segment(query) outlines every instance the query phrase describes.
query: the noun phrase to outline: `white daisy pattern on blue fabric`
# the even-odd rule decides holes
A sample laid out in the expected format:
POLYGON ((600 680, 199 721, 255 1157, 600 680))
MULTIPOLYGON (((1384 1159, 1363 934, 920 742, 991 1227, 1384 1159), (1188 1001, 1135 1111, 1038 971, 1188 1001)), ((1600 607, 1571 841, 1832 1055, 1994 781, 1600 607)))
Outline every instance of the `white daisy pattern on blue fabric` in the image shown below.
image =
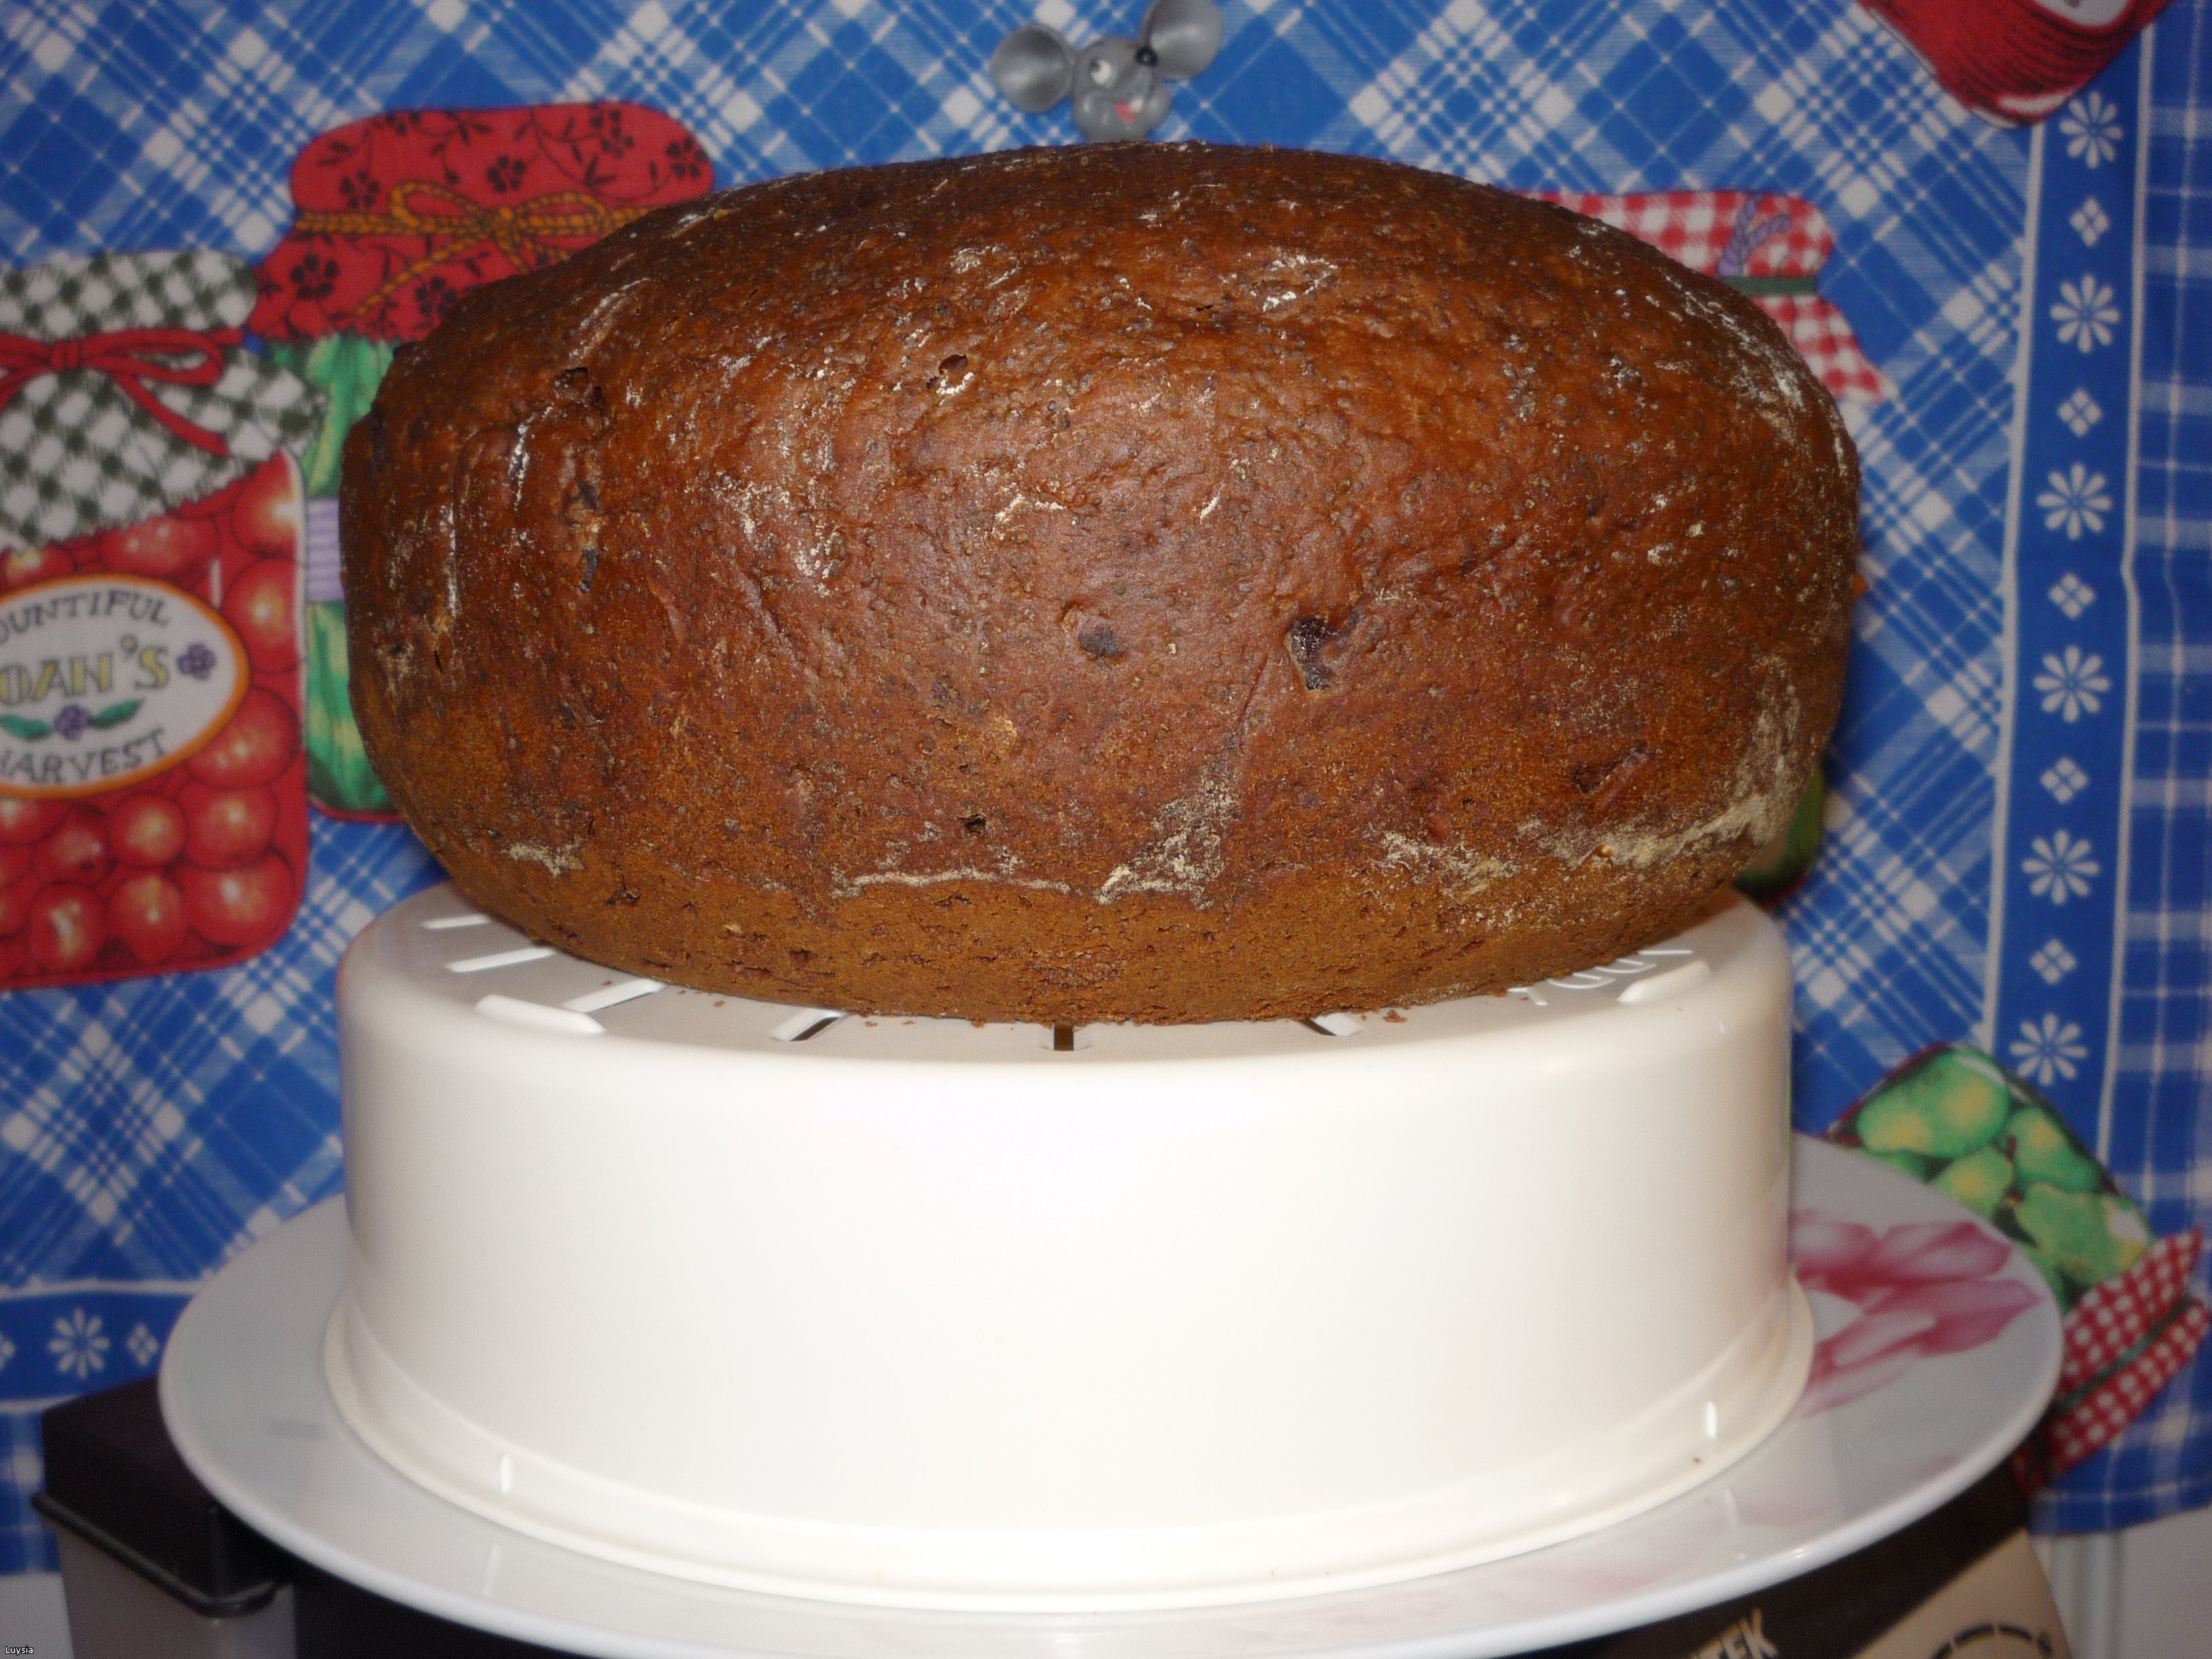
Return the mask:
POLYGON ((2046 1088, 2059 1079, 2070 1079, 2077 1074, 2080 1063, 2088 1056, 2080 1025, 2062 1018, 2055 1012, 2045 1012, 2039 1021, 2022 1021, 2020 1036, 2010 1043, 2009 1051, 2017 1069, 2030 1080, 2046 1088))
POLYGON ((2078 460, 2065 472, 2052 471, 2048 476, 2047 487, 2037 495, 2037 505, 2044 511, 2045 527, 2063 531, 2069 540, 2078 540, 2086 531, 2100 532, 2113 506, 2105 474, 2090 471, 2078 460))
POLYGON ((2029 854, 2021 860, 2021 870, 2030 877, 2030 891, 2037 897, 2047 898, 2055 907, 2087 896, 2101 870, 2091 842, 2061 828, 2048 837, 2033 837, 2029 854))
POLYGON ((2100 713, 2103 698, 2112 691, 2112 682, 2105 673, 2101 655, 2082 652, 2078 646, 2068 645, 2062 653, 2045 654, 2041 669, 2032 684, 2040 696, 2043 712, 2057 714, 2066 724, 2076 724, 2084 715, 2100 713))
POLYGON ((2110 216, 2094 196, 2085 198, 2069 217, 2069 222, 2086 246, 2094 246, 2111 227, 2110 216))
POLYGON ((2058 323, 2057 336, 2062 343, 2075 345, 2085 354, 2111 343, 2120 319, 2116 290, 2092 274, 2086 274, 2077 282, 2061 282, 2060 298, 2051 306, 2050 316, 2058 323))
POLYGON ((2070 101, 2058 125, 2068 155, 2092 170, 2113 161, 2124 136, 2116 106, 2094 88, 2070 101))
POLYGON ((100 1316, 88 1316, 82 1307, 55 1321, 55 1334, 46 1345, 58 1369, 64 1374, 82 1382, 105 1368, 106 1353, 112 1343, 103 1331, 100 1316))

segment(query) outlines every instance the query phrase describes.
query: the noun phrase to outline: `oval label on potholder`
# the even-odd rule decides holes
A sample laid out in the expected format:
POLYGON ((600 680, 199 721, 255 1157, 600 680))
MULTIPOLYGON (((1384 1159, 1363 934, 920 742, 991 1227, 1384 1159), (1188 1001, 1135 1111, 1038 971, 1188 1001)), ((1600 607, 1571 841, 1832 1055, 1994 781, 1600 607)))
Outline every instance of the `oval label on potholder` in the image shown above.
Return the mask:
POLYGON ((251 670, 238 637, 216 611, 177 586, 125 575, 100 574, 58 579, 0 598, 0 794, 26 799, 58 799, 94 794, 149 777, 185 760, 220 732, 246 694, 251 670))

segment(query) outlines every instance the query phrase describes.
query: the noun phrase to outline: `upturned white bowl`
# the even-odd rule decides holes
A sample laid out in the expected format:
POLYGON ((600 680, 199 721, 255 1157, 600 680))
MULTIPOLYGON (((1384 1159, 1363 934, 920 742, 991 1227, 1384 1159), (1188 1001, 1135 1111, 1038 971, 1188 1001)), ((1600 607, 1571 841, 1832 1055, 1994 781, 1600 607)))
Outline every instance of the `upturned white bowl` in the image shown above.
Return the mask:
POLYGON ((1368 1585, 1474 1563, 1580 1534, 1663 1500, 1741 1456, 1787 1413, 1806 1375, 1811 1327, 1786 1266, 1790 960, 1771 921, 1733 899, 1662 946, 1505 996, 1301 1023, 1079 1029, 1061 1052, 1049 1028, 847 1017, 655 987, 544 950, 439 888, 402 903, 355 942, 339 978, 350 1267, 325 1357, 343 1416, 383 1458, 451 1500, 527 1534, 665 1572, 802 1596, 925 1607, 1058 1609, 1194 1605, 1368 1585))

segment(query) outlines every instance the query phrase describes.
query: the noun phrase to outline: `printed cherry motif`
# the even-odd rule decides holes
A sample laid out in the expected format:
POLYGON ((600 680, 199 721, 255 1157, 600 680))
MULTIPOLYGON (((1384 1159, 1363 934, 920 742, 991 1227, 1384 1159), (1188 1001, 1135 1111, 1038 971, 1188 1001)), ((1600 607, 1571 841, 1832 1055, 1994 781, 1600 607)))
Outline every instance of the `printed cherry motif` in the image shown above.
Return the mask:
POLYGON ((174 801, 157 793, 142 793, 124 797, 110 812, 107 827, 111 848, 118 862, 135 867, 158 867, 172 862, 183 853, 188 834, 185 811, 174 801))
POLYGON ((295 605, 297 592, 296 565, 288 560, 271 558, 255 561, 231 584, 223 601, 223 614, 240 637, 253 669, 263 673, 279 673, 295 666, 301 657, 295 605))
POLYGON ((41 840, 63 821, 67 810, 62 802, 42 799, 27 799, 0 794, 0 845, 27 845, 41 840))
POLYGON ((267 848, 276 823, 277 805, 274 793, 264 786, 239 790, 216 790, 195 781, 185 785, 178 799, 187 825, 185 853, 193 863, 212 870, 230 869, 246 863, 267 848))
POLYGON ((299 746, 298 720, 289 707, 270 691, 258 686, 250 689, 225 729, 187 763, 189 772, 200 781, 221 788, 241 788, 270 783, 289 766, 299 746))
POLYGON ((218 549, 220 538, 211 521, 166 515, 136 522, 105 532, 100 542, 101 561, 107 569, 185 585, 195 580, 218 549))
POLYGON ((28 920, 32 905, 42 885, 34 874, 22 873, 13 880, 0 885, 0 939, 18 934, 28 920))
POLYGON ((64 884, 45 888, 32 902, 26 930, 29 956, 38 968, 57 975, 78 973, 90 967, 106 940, 106 929, 103 907, 95 894, 81 885, 64 884))
POLYGON ((260 943, 273 938, 285 925, 296 898, 291 868, 279 854, 269 851, 251 863, 232 870, 209 871, 187 862, 176 867, 184 894, 186 917, 191 929, 217 945, 240 946, 260 943))
POLYGON ((107 909, 108 927, 142 966, 153 966, 174 957, 189 936, 182 890, 162 873, 149 870, 131 875, 118 884, 110 896, 107 909))
POLYGON ((37 846, 33 866, 40 878, 50 884, 94 884, 106 876, 113 865, 106 821, 100 814, 82 806, 70 810, 62 823, 37 846))
POLYGON ((233 527, 240 542, 255 554, 288 558, 295 557, 301 525, 300 501, 285 460, 279 455, 252 473, 232 506, 233 527))
POLYGON ((9 591, 74 574, 75 565, 69 554, 61 548, 50 545, 46 547, 9 550, 0 554, 0 591, 9 591))

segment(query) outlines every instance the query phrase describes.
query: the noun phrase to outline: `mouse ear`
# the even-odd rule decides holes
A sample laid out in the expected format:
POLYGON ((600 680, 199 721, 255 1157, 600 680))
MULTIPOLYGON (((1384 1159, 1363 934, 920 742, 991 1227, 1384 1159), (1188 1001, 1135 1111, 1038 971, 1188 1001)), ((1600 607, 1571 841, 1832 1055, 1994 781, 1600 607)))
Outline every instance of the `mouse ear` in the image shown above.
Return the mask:
POLYGON ((1146 14, 1139 38, 1158 59, 1155 72, 1161 76, 1181 79, 1194 76, 1213 60, 1221 46, 1224 31, 1223 14, 1213 0, 1154 0, 1146 14))
POLYGON ((1016 29, 1001 42, 988 61, 988 70, 991 78, 1007 99, 1021 110, 1033 113, 1043 112, 1069 95, 1073 85, 1074 53, 1065 39, 1050 27, 1033 22, 1016 29))

